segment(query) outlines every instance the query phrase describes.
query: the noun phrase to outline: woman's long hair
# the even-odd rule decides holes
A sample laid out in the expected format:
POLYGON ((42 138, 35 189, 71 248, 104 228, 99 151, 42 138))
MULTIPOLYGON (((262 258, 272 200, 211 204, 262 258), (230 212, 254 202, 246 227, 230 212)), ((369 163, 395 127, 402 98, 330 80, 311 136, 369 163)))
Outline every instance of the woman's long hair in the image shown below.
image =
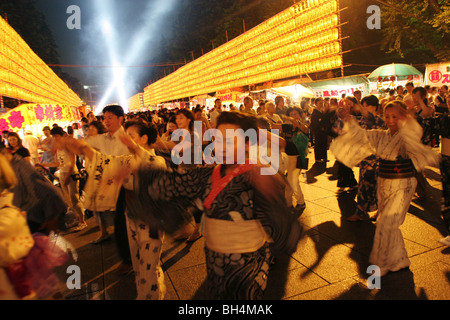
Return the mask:
POLYGON ((0 193, 7 189, 9 189, 15 186, 17 182, 17 179, 11 165, 10 164, 7 158, 1 152, 0 155, 0 193))
POLYGON ((189 130, 192 134, 194 127, 194 121, 195 121, 194 117, 193 112, 187 109, 180 109, 177 113, 176 115, 181 114, 185 116, 187 118, 191 120, 189 124, 189 130))

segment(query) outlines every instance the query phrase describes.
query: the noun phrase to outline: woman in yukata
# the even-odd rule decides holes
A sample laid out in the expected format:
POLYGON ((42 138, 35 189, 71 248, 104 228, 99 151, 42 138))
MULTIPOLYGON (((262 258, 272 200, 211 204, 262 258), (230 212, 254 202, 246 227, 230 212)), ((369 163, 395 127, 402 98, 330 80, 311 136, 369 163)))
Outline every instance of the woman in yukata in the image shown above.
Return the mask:
POLYGON ((78 140, 67 138, 63 140, 64 146, 75 153, 86 155, 86 168, 89 176, 86 190, 86 199, 95 198, 99 202, 108 195, 117 197, 122 184, 125 190, 127 231, 133 267, 135 274, 137 294, 137 300, 163 300, 166 292, 163 272, 160 263, 160 259, 164 235, 148 212, 154 209, 147 206, 141 206, 137 198, 136 187, 137 178, 131 174, 131 170, 123 170, 127 168, 132 168, 140 166, 163 170, 167 168, 164 158, 156 155, 154 148, 158 133, 155 125, 139 120, 132 120, 125 123, 124 128, 127 134, 121 137, 127 144, 134 146, 134 155, 113 156, 101 154, 86 143, 78 140))
MULTIPOLYGON (((357 199, 357 206, 355 214, 347 218, 348 221, 360 221, 369 218, 369 212, 377 211, 377 184, 378 158, 374 155, 370 155, 359 163, 359 177, 357 199)), ((366 130, 375 129, 387 129, 384 121, 376 112, 379 106, 379 102, 377 97, 373 95, 364 97, 361 101, 361 107, 359 108, 361 112, 361 116, 358 121, 359 126, 366 130)))
MULTIPOLYGON (((450 247, 450 116, 449 112, 446 112, 432 117, 423 118, 420 122, 424 130, 424 136, 422 140, 424 143, 435 140, 435 141, 440 139, 440 145, 441 155, 440 170, 442 181, 442 187, 441 210, 442 217, 445 223, 446 228, 449 235, 438 241, 450 247)), ((449 111, 450 109, 450 99, 447 99, 447 105, 449 111)))
POLYGON ((382 277, 390 271, 397 271, 409 267, 410 263, 401 232, 399 228, 404 221, 418 182, 415 177, 415 171, 423 171, 426 166, 439 164, 439 157, 431 148, 422 144, 421 140, 423 132, 421 127, 413 117, 407 114, 406 105, 400 101, 392 101, 385 106, 384 117, 388 130, 363 130, 352 117, 347 115, 343 132, 333 142, 329 149, 335 154, 337 159, 349 167, 354 167, 367 157, 374 154, 379 158, 379 172, 377 189, 378 207, 378 216, 372 250, 369 259, 370 264, 378 266, 382 277))
MULTIPOLYGON (((284 195, 284 185, 279 174, 261 175, 263 167, 258 164, 251 164, 246 154, 238 151, 241 146, 248 151, 250 142, 242 132, 252 129, 257 132, 256 117, 235 112, 222 112, 217 121, 217 130, 214 144, 215 158, 220 164, 213 166, 191 168, 181 171, 168 171, 140 168, 137 174, 139 181, 139 198, 142 205, 151 205, 158 209, 152 211, 153 218, 159 222, 159 227, 163 230, 176 230, 191 219, 183 208, 198 197, 203 201, 204 210, 202 235, 204 233, 207 273, 208 299, 238 299, 249 300, 262 298, 266 287, 269 268, 273 253, 284 252, 291 253, 295 251, 303 230, 297 219, 288 211, 284 195), (245 159, 236 157, 239 154, 244 154, 245 159)), ((136 149, 128 138, 123 141, 129 143, 129 150, 136 149)))

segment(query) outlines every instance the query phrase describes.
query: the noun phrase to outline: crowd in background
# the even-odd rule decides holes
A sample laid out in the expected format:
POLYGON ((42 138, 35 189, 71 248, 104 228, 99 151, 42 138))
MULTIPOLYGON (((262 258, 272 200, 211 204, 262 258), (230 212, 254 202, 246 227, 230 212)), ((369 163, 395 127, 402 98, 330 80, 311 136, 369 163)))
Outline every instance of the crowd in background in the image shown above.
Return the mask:
MULTIPOLYGON (((444 132, 443 121, 447 121, 450 105, 450 98, 447 85, 440 88, 416 87, 411 83, 386 92, 379 97, 372 95, 363 96, 359 90, 352 96, 338 98, 303 98, 297 106, 288 99, 279 95, 272 101, 255 101, 248 95, 240 106, 225 105, 217 98, 212 109, 200 105, 190 108, 162 109, 124 114, 119 106, 106 107, 100 116, 90 112, 78 122, 62 129, 56 122, 52 127, 43 127, 41 137, 35 137, 30 131, 22 138, 15 132, 2 132, 2 149, 13 157, 13 167, 19 180, 23 179, 27 185, 36 185, 43 174, 51 183, 43 189, 32 188, 28 198, 14 194, 17 198, 24 197, 15 206, 30 213, 26 220, 32 233, 38 231, 48 234, 53 230, 81 231, 87 227, 86 218, 94 214, 100 229, 100 235, 93 243, 98 244, 109 239, 106 217, 98 212, 114 212, 114 230, 119 254, 122 259, 121 274, 135 269, 139 298, 158 299, 164 296, 164 287, 160 269, 151 270, 151 276, 136 265, 136 254, 142 256, 142 243, 129 243, 130 218, 125 214, 125 204, 130 195, 121 187, 114 189, 111 205, 97 211, 83 204, 83 190, 86 184, 86 153, 68 151, 62 140, 68 136, 86 143, 95 150, 87 153, 96 159, 96 153, 118 156, 129 155, 129 149, 122 144, 119 132, 125 132, 138 144, 163 166, 178 167, 171 162, 171 151, 175 144, 170 138, 175 129, 185 129, 193 135, 193 121, 201 121, 203 131, 217 127, 217 122, 223 112, 228 111, 250 115, 256 118, 258 129, 279 130, 280 166, 279 173, 286 178, 287 208, 298 217, 307 206, 299 182, 300 171, 310 169, 308 153, 313 153, 316 166, 326 168, 330 143, 345 130, 345 119, 350 113, 364 129, 388 129, 383 114, 384 107, 393 101, 401 101, 406 106, 408 114, 415 118, 423 129, 422 143, 435 148, 442 147, 442 155, 450 158, 450 148, 442 143, 448 138, 448 132, 444 132), (49 210, 49 205, 42 205, 42 197, 52 193, 56 194, 55 183, 61 192, 62 205, 49 210), (150 296, 148 287, 138 284, 144 276, 154 280, 160 291, 150 296), (64 220, 68 210, 75 218, 71 221, 64 220), (26 169, 28 174, 21 172, 26 169)), ((360 163, 360 177, 356 179, 352 169, 337 161, 338 172, 337 193, 358 189, 358 209, 349 220, 356 221, 368 218, 376 220, 376 191, 374 186, 376 174, 376 159, 372 158, 360 163)), ((180 231, 177 238, 195 241, 202 236, 199 228, 202 211, 201 205, 192 205, 190 209, 195 221, 194 231, 180 231)), ((449 169, 442 167, 443 183, 443 217, 450 230, 450 216, 447 179, 449 169)), ((147 238, 144 242, 160 247, 163 236, 146 224, 147 238)), ((426 179, 422 172, 415 175, 418 181, 417 196, 426 198, 426 179)), ((157 262, 159 254, 146 257, 157 262)), ((450 237, 442 242, 450 246, 450 237)))

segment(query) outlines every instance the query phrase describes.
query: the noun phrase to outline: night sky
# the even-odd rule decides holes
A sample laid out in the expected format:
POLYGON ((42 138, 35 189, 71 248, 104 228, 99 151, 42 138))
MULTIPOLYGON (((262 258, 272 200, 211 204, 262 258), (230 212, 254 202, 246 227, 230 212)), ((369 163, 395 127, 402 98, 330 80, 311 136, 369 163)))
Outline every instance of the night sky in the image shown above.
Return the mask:
MULTIPOLYGON (((158 37, 160 33, 170 29, 166 27, 170 22, 170 17, 176 14, 176 0, 36 0, 36 7, 43 13, 56 41, 60 58, 60 63, 64 65, 107 66, 113 65, 111 53, 115 55, 119 64, 137 66, 145 65, 152 61, 152 52, 158 42, 153 39, 158 37), (74 29, 70 30, 67 26, 67 21, 72 14, 67 12, 67 8, 72 5, 77 5, 81 11, 81 30, 74 29), (102 31, 102 22, 106 19, 114 31, 113 44, 109 43, 102 31), (126 58, 130 53, 134 53, 132 58, 126 58)), ((114 77, 112 68, 94 68, 64 68, 64 71, 71 74, 79 79, 83 85, 99 85, 108 86, 114 77)), ((146 68, 127 68, 126 75, 127 94, 129 97, 139 92, 139 80, 145 79, 146 68)))

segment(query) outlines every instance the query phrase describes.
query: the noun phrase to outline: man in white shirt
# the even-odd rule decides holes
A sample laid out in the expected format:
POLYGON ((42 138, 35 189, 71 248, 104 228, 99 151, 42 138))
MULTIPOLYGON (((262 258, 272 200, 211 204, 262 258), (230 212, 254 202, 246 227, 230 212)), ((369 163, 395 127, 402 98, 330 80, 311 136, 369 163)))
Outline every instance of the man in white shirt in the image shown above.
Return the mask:
POLYGON ((404 96, 403 101, 407 106, 409 110, 410 109, 415 105, 413 97, 412 92, 414 88, 414 84, 412 82, 408 82, 405 86, 407 92, 408 93, 404 96))
POLYGON ((274 103, 270 101, 266 103, 266 113, 265 115, 269 120, 271 124, 272 129, 276 129, 281 130, 281 125, 283 124, 283 120, 281 118, 276 112, 276 107, 274 103))
POLYGON ((216 99, 214 103, 214 109, 210 114, 210 123, 214 129, 216 126, 216 120, 222 111, 222 102, 220 99, 216 99))
POLYGON ((26 130, 26 134, 22 141, 23 146, 28 149, 29 153, 30 151, 30 156, 32 165, 39 163, 39 154, 38 149, 40 145, 39 139, 37 137, 33 136, 32 132, 28 130, 27 132, 26 130))
MULTIPOLYGON (((130 154, 128 149, 119 138, 121 133, 125 133, 124 129, 122 125, 124 121, 124 112, 122 107, 118 105, 110 105, 103 108, 104 125, 108 131, 107 133, 87 138, 86 141, 89 145, 103 154, 117 156, 130 154)), ((110 207, 115 207, 114 218, 114 229, 116 242, 122 263, 119 267, 118 272, 124 274, 131 270, 131 259, 126 226, 125 211, 125 195, 124 190, 122 187, 116 203, 112 203, 110 207)), ((100 243, 109 238, 106 228, 104 217, 102 212, 96 212, 97 221, 100 227, 101 235, 94 243, 100 243)))

